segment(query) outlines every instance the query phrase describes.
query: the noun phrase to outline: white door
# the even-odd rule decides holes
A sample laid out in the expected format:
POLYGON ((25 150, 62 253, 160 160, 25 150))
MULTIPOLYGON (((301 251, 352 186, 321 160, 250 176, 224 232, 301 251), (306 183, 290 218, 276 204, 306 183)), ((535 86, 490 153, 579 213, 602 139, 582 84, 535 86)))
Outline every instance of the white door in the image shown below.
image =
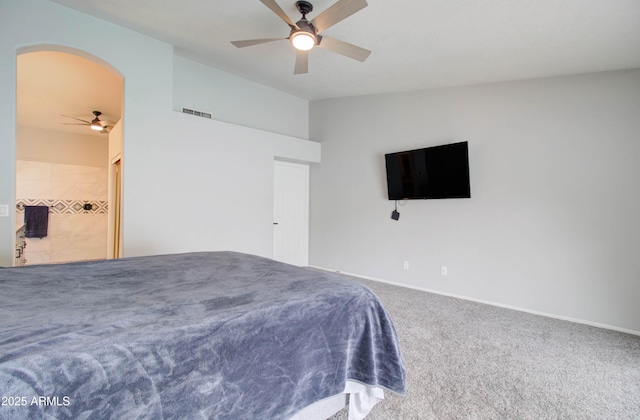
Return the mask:
POLYGON ((275 161, 274 168, 274 218, 273 222, 274 252, 274 259, 287 263, 300 266, 308 266, 309 230, 309 165, 275 161))

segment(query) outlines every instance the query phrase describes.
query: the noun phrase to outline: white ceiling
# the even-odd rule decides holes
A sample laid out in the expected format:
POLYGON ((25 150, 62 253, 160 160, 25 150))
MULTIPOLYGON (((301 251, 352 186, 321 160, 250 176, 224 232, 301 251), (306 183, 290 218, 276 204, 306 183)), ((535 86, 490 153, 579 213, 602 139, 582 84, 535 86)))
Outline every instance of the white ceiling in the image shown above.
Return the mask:
MULTIPOLYGON (((363 63, 317 48, 311 51, 308 74, 293 75, 295 54, 287 40, 238 49, 231 45, 229 41, 259 38, 288 37, 289 27, 259 0, 54 0, 59 3, 173 44, 177 53, 239 76, 310 100, 325 98, 463 85, 640 67, 640 0, 370 0, 368 7, 327 30, 328 35, 371 50, 371 56, 363 63)), ((294 0, 277 0, 284 11, 295 21, 299 19, 294 0)), ((312 19, 336 0, 312 0, 314 10, 308 17, 312 19)))

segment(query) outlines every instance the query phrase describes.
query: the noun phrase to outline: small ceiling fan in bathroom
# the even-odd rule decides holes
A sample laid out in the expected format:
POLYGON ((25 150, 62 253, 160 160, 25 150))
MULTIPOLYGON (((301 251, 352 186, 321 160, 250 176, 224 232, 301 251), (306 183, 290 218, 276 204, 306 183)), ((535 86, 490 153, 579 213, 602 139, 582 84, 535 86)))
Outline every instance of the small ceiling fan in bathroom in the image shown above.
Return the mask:
POLYGON ((109 133, 115 124, 115 122, 107 120, 100 120, 100 115, 102 115, 102 112, 95 110, 93 112, 94 118, 90 121, 75 117, 66 115, 61 116, 83 122, 81 123, 61 123, 67 125, 84 125, 88 126, 93 130, 102 133, 109 133))

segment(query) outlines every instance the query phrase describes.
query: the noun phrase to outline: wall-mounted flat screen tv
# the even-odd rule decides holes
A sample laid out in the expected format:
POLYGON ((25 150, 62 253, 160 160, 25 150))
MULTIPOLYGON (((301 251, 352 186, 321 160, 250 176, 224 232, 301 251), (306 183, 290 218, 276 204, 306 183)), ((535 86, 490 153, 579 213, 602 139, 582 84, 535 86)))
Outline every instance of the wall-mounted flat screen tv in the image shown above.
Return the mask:
POLYGON ((408 151, 385 154, 388 194, 389 200, 420 199, 470 198, 468 142, 455 143, 408 151))

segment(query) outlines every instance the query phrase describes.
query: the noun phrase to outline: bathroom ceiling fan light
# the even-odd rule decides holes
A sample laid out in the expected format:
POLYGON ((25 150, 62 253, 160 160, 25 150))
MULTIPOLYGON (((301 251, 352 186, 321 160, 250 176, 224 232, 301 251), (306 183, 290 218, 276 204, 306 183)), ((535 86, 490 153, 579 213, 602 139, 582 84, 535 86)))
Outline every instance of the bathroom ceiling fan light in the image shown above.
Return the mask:
POLYGON ((93 120, 90 126, 91 129, 97 131, 102 131, 104 127, 101 124, 99 119, 97 118, 94 120, 93 120))
POLYGON ((62 116, 74 119, 72 120, 80 121, 80 123, 76 122, 70 123, 62 123, 65 125, 81 125, 88 126, 92 130, 102 133, 109 133, 114 126, 115 122, 107 120, 100 120, 101 112, 96 110, 97 111, 93 111, 94 118, 90 120, 88 119, 83 119, 63 114, 62 116))

